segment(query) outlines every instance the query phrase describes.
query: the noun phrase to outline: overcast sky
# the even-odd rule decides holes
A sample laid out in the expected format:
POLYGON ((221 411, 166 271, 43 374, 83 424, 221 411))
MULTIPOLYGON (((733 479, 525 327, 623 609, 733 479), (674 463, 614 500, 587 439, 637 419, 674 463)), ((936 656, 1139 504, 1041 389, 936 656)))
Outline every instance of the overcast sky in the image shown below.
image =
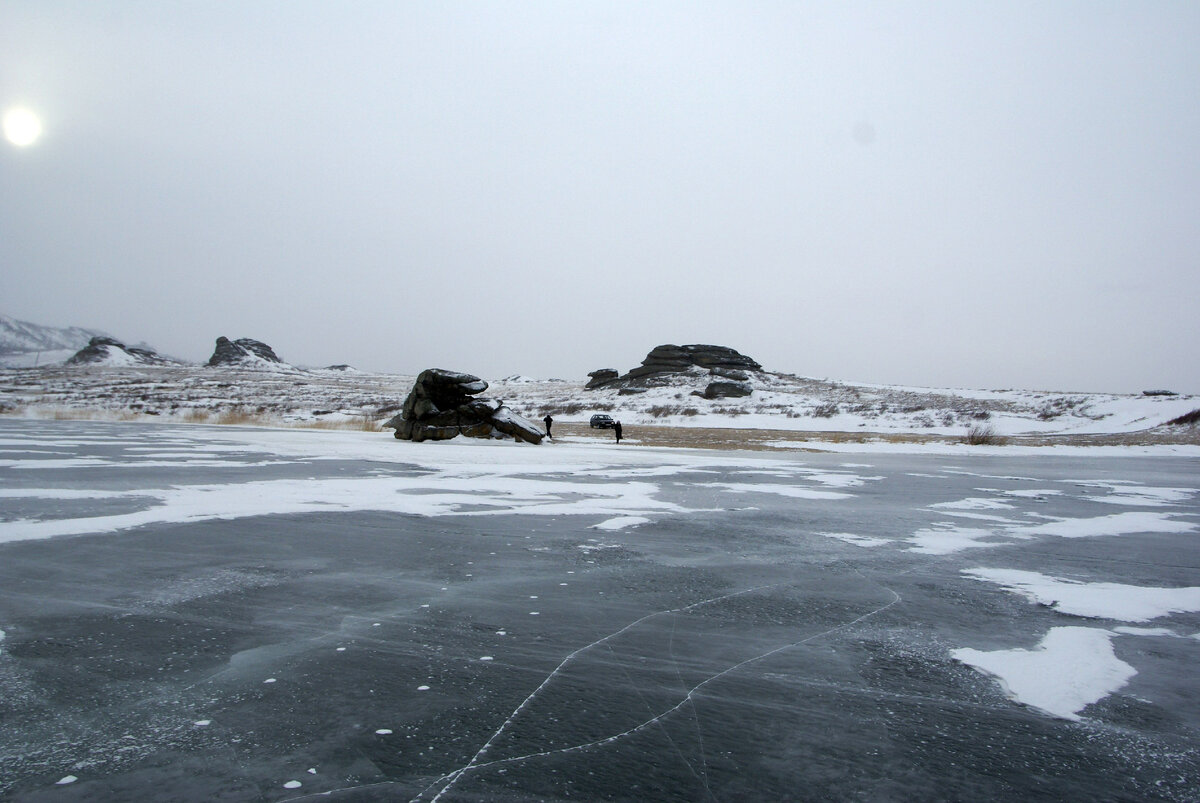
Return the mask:
POLYGON ((26 148, 0 140, 0 313, 48 325, 85 325, 189 359, 206 360, 218 335, 263 339, 288 362, 411 373, 433 365, 482 375, 581 378, 596 368, 630 369, 658 343, 730 345, 773 369, 815 377, 918 385, 1120 391, 1162 387, 1200 393, 1200 2, 851 2, 717 3, 135 2, 0 0, 0 108, 26 107, 41 116, 45 133, 26 148))

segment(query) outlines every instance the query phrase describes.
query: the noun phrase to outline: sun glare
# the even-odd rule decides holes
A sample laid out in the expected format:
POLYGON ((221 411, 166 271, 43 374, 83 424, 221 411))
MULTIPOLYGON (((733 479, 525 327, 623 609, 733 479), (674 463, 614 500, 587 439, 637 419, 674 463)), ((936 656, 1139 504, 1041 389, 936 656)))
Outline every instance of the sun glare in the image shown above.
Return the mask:
POLYGON ((40 136, 42 132, 42 125, 40 120, 33 112, 23 108, 14 108, 4 113, 3 120, 3 129, 5 138, 11 143, 19 147, 23 147, 33 144, 40 136))

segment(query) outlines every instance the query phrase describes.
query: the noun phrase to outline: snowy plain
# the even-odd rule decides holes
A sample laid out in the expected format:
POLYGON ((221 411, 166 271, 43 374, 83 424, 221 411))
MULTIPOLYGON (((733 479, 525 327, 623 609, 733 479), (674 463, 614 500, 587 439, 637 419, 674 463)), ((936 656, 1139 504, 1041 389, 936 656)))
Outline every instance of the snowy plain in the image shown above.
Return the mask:
POLYGON ((155 788, 187 800, 227 794, 268 800, 325 791, 365 799, 597 798, 716 799, 830 796, 1194 799, 1200 780, 1194 662, 1200 649, 1200 485, 1195 458, 1164 455, 857 455, 640 448, 585 440, 539 446, 472 440, 413 444, 380 433, 6 419, 0 423, 0 698, 11 727, 0 736, 1 794, 34 800, 52 786, 67 799, 119 799, 155 788), (214 768, 203 782, 185 770, 197 761, 214 768))

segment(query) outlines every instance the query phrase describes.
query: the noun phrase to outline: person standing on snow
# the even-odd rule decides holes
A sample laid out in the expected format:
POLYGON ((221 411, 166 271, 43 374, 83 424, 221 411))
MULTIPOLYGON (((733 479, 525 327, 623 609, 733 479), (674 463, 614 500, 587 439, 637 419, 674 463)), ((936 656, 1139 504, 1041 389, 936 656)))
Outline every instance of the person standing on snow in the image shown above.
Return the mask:
POLYGON ((548 413, 543 420, 545 424, 547 437, 552 437, 551 432, 551 426, 553 422, 552 416, 548 413))
POLYGON ((622 426, 620 421, 616 421, 613 427, 616 439, 616 443, 619 444, 622 438, 622 426))

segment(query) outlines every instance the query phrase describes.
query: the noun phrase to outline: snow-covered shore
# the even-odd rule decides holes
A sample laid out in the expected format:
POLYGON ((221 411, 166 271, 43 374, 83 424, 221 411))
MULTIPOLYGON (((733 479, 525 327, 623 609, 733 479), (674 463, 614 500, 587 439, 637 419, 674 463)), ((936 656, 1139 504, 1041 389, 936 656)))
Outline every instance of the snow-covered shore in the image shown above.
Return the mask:
MULTIPOLYGON (((1014 390, 927 389, 844 383, 762 372, 751 377, 752 395, 742 398, 708 399, 699 395, 709 377, 698 371, 674 375, 660 384, 632 392, 615 387, 587 390, 582 381, 512 377, 491 381, 487 393, 537 421, 548 413, 562 424, 585 424, 592 413, 605 412, 621 419, 626 426, 755 430, 795 433, 845 433, 960 438, 972 427, 984 427, 1001 436, 1098 436, 1122 434, 1180 432, 1180 443, 1194 440, 1195 427, 1164 427, 1168 422, 1200 408, 1200 397, 1185 395, 1104 394, 1014 390)), ((34 418, 67 417, 113 419, 139 418, 204 423, 241 423, 370 428, 395 412, 414 381, 410 376, 322 369, 277 371, 179 366, 53 366, 0 369, 0 414, 34 418)), ((783 447, 796 449, 793 435, 783 447)))

